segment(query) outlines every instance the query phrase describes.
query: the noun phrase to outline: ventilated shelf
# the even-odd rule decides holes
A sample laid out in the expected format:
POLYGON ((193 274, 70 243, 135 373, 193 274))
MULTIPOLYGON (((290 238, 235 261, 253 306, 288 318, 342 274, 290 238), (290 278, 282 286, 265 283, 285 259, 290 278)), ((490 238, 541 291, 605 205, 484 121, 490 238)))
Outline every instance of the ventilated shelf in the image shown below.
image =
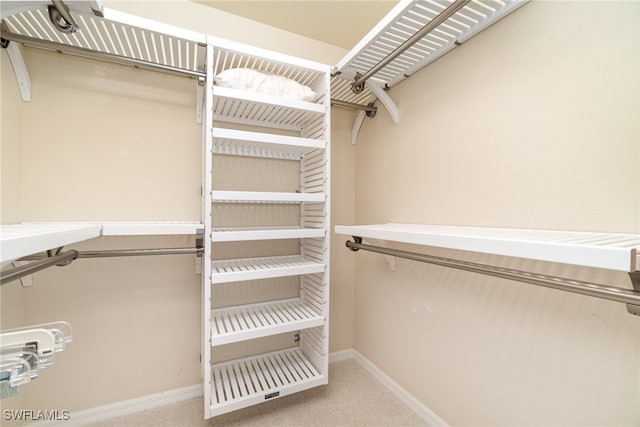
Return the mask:
POLYGON ((327 109, 326 105, 303 101, 294 100, 223 87, 213 86, 214 102, 214 121, 218 121, 250 125, 265 126, 294 130, 299 130, 305 125, 323 118, 327 109))
POLYGON ((306 259, 299 255, 292 255, 288 256, 283 256, 252 258, 213 261, 211 279, 213 284, 252 280, 309 274, 320 273, 325 271, 325 265, 321 263, 306 259))
POLYGON ((299 299, 256 304, 212 310, 212 345, 217 346, 237 342, 315 327, 324 325, 324 317, 303 304, 299 299))
POLYGON ((539 230, 471 227, 413 224, 391 224, 385 224, 354 226, 335 226, 336 233, 367 238, 453 249, 516 257, 631 272, 640 270, 640 234, 631 234, 584 232, 539 230))
POLYGON ((68 2, 79 29, 73 33, 61 33, 51 23, 47 9, 47 1, 38 5, 28 4, 28 7, 18 8, 16 13, 3 18, 3 38, 28 44, 83 56, 96 57, 110 61, 125 63, 138 66, 150 66, 156 69, 192 76, 204 76, 204 61, 206 41, 205 35, 133 16, 106 8, 102 10, 103 17, 96 16, 89 7, 82 7, 86 2, 68 2))
POLYGON ((218 228, 213 230, 211 234, 212 240, 214 242, 250 241, 259 240, 299 239, 302 238, 319 238, 324 237, 325 233, 324 229, 293 227, 243 227, 241 228, 218 228))
POLYGON ((300 350, 296 349, 290 349, 239 360, 212 365, 212 376, 211 411, 213 416, 225 413, 263 402, 270 399, 284 396, 326 383, 326 378, 317 371, 300 350))
MULTIPOLYGON (((366 104, 372 94, 368 88, 357 94, 352 93, 351 86, 356 73, 365 74, 445 10, 454 0, 425 1, 421 0, 402 0, 336 65, 337 75, 332 80, 331 94, 333 98, 344 101, 366 104)), ((472 0, 373 75, 377 85, 391 87, 448 52, 526 3, 529 0, 472 0)))
POLYGON ((213 202, 222 203, 290 203, 317 202, 323 202, 327 199, 325 193, 298 193, 276 192, 261 192, 239 191, 212 191, 212 196, 213 202))
POLYGON ((257 157, 278 158, 294 160, 298 160, 302 157, 318 149, 326 149, 326 140, 321 140, 295 137, 220 128, 213 128, 213 154, 239 155, 257 157))

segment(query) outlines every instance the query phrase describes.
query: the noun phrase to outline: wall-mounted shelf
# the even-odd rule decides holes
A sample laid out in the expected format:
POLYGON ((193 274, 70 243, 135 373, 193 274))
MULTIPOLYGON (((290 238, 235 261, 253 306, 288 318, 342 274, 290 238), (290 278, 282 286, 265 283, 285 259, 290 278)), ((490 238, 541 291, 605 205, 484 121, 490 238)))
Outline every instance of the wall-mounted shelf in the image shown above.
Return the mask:
POLYGON ((585 232, 492 228, 390 223, 386 224, 351 226, 335 226, 336 233, 367 238, 461 250, 547 261, 631 272, 640 270, 640 234, 599 233, 585 232))
POLYGON ((152 235, 194 235, 204 227, 200 222, 146 222, 62 222, 40 223, 28 223, 0 225, 0 261, 4 262, 14 260, 26 256, 65 246, 101 236, 152 235))
POLYGON ((347 241, 346 246, 353 251, 363 250, 491 276, 624 303, 631 314, 640 316, 640 234, 601 233, 469 227, 411 224, 380 224, 356 226, 336 226, 336 232, 353 236, 355 241, 347 241), (477 263, 365 243, 363 239, 379 240, 516 257, 622 271, 629 274, 633 290, 588 282, 477 263))
POLYGON ((97 224, 42 223, 25 224, 0 225, 0 261, 5 262, 17 259, 22 257, 98 237, 100 236, 102 227, 97 224))

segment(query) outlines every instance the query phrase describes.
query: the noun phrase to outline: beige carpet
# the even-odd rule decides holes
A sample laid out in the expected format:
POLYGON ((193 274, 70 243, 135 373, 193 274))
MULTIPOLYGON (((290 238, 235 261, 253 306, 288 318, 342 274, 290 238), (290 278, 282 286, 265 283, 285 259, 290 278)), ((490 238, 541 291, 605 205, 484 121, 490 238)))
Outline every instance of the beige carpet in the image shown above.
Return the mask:
POLYGON ((385 387, 353 359, 330 364, 329 385, 305 391, 220 416, 207 421, 203 420, 203 398, 197 398, 155 409, 146 411, 93 424, 94 427, 165 426, 333 426, 423 426, 428 425, 402 403, 385 387))

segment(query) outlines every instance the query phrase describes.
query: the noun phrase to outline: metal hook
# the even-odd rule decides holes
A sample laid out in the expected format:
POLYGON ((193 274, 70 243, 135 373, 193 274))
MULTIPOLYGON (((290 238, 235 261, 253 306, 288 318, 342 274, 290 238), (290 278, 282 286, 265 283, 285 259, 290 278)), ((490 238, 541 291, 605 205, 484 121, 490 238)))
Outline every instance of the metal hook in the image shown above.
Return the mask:
POLYGON ((60 31, 67 34, 76 32, 79 28, 72 16, 67 6, 60 0, 52 0, 53 4, 48 6, 49 17, 54 27, 60 31))

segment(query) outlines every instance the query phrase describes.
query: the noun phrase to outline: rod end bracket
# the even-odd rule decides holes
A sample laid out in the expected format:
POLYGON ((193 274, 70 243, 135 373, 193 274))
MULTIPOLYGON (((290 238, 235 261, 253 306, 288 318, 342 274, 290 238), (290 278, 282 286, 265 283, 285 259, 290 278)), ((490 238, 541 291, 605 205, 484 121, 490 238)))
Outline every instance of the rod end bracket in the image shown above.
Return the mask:
MULTIPOLYGON (((640 271, 636 271, 634 272, 630 272, 629 274, 634 290, 640 292, 640 271)), ((640 317, 640 305, 627 304, 627 309, 629 313, 640 317)))
MULTIPOLYGON (((359 248, 355 248, 349 245, 350 242, 351 244, 351 241, 347 241, 345 244, 346 247, 350 250, 354 252, 356 252, 360 249, 359 248)), ((354 242, 360 244, 361 244, 363 240, 362 237, 354 236, 352 236, 354 242)))

